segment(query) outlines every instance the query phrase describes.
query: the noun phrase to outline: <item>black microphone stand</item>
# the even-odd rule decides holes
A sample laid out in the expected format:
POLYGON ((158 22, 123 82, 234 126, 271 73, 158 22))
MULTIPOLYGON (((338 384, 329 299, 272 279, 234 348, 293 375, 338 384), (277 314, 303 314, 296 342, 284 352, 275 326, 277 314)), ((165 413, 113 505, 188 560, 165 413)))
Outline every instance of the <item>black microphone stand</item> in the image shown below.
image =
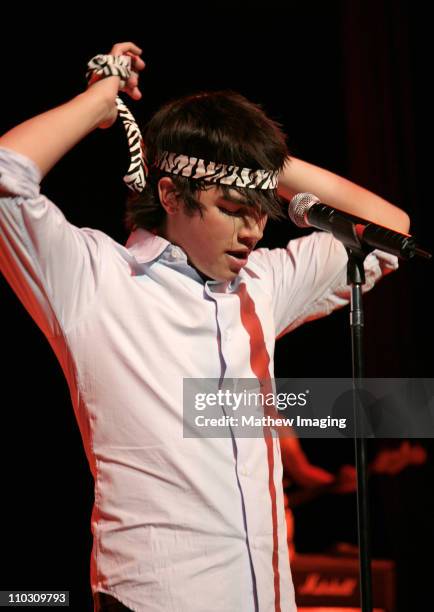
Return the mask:
MULTIPOLYGON (((364 337, 364 320, 362 294, 362 287, 365 281, 364 260, 368 253, 377 247, 381 249, 383 245, 376 240, 377 227, 368 225, 363 232, 351 220, 336 216, 332 221, 333 235, 344 243, 348 255, 347 274, 347 282, 351 287, 350 318, 352 349, 353 399, 355 452, 357 480, 357 511, 359 554, 361 612, 373 612, 371 561, 367 467, 367 430, 364 409, 360 394, 365 374, 364 337)), ((427 251, 417 247, 415 239, 390 232, 392 240, 388 246, 389 251, 403 259, 410 259, 416 256, 429 260, 432 255, 427 251)))
POLYGON ((290 208, 290 218, 301 227, 311 226, 331 232, 345 247, 348 255, 347 276, 347 283, 351 288, 350 321, 352 344, 352 363, 354 430, 357 481, 357 512, 360 578, 361 612, 373 612, 369 515, 367 475, 367 431, 364 410, 361 399, 361 391, 365 374, 365 364, 363 340, 364 324, 362 294, 362 287, 365 282, 364 261, 369 252, 377 248, 407 260, 417 256, 429 260, 432 254, 418 247, 414 237, 396 232, 347 214, 342 214, 318 202, 317 198, 311 194, 298 194, 293 200, 297 199, 294 208, 302 207, 296 213, 290 208))
POLYGON ((333 221, 333 235, 344 244, 348 255, 347 274, 347 282, 351 287, 350 318, 352 345, 353 408, 356 469, 357 477, 357 517, 359 552, 360 586, 361 608, 362 612, 373 612, 372 591, 371 558, 367 470, 367 441, 364 435, 363 421, 363 409, 358 391, 365 373, 364 344, 363 340, 364 326, 362 287, 365 282, 364 259, 371 249, 364 247, 359 238, 355 224, 350 220, 341 216, 334 216, 333 221))
POLYGON ((355 450, 357 481, 357 514, 359 553, 360 583, 361 608, 362 612, 372 612, 373 607, 372 594, 371 559, 368 492, 367 469, 367 441, 364 436, 363 425, 363 409, 358 391, 361 381, 365 375, 364 346, 363 338, 364 326, 364 320, 362 294, 362 286, 365 282, 365 278, 363 262, 365 257, 347 247, 348 258, 347 271, 347 281, 351 288, 350 319, 352 346, 353 400, 355 450))

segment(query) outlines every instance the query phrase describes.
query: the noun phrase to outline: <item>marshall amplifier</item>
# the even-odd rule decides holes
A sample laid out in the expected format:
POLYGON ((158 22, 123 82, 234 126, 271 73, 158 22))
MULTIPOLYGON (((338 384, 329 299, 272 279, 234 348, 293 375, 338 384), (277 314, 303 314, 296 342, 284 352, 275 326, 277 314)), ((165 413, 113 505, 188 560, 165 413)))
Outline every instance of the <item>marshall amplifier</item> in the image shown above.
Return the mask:
MULTIPOLYGON (((296 554, 291 563, 292 573, 295 590, 296 602, 299 607, 326 607, 354 608, 360 606, 359 563, 358 558, 350 557, 336 557, 296 554)), ((373 603, 377 612, 395 612, 395 573, 394 562, 389 560, 372 560, 372 571, 373 603)))

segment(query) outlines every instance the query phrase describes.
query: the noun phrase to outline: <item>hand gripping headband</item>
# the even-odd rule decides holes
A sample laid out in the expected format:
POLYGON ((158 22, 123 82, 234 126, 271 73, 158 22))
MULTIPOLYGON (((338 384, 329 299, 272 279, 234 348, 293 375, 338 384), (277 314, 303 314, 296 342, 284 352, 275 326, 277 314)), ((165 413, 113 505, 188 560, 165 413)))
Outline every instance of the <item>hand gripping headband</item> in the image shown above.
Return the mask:
MULTIPOLYGON (((256 170, 204 160, 196 157, 165 151, 154 166, 167 173, 186 177, 192 180, 199 180, 217 184, 256 189, 276 189, 278 180, 278 171, 265 170, 261 169, 256 170)), ((129 189, 139 193, 144 189, 149 172, 146 164, 143 138, 139 128, 133 116, 122 100, 117 96, 116 105, 127 135, 131 163, 124 180, 129 189)), ((131 74, 131 56, 97 55, 88 62, 88 70, 85 77, 90 85, 97 77, 102 78, 117 76, 121 77, 120 88, 125 87, 127 81, 131 74)))

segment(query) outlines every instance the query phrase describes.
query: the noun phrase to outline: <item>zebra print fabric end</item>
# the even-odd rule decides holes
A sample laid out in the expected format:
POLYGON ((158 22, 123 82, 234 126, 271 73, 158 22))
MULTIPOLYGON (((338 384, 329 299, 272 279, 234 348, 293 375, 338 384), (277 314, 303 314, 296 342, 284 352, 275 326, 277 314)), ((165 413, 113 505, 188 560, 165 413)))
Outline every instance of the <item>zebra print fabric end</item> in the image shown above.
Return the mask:
MULTIPOLYGON (((148 169, 145 160, 144 143, 142 135, 134 117, 119 95, 116 99, 116 104, 118 112, 126 133, 130 157, 130 164, 126 174, 123 179, 127 187, 136 193, 140 193, 145 188, 148 169)), ((127 56, 97 55, 88 62, 88 70, 85 77, 90 85, 96 80, 113 76, 117 76, 121 77, 120 88, 125 87, 127 81, 131 74, 131 57, 127 56)))

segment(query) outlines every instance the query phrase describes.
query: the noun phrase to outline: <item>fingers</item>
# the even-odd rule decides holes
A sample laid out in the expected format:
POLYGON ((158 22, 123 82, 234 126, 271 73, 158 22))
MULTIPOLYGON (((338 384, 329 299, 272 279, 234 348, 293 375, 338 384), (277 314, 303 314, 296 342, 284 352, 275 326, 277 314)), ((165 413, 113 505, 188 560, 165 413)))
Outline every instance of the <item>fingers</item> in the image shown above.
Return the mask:
POLYGON ((141 99, 142 95, 138 87, 139 83, 139 77, 138 72, 132 71, 130 76, 127 81, 124 87, 120 90, 126 93, 136 100, 141 99))
POLYGON ((131 42, 125 42, 123 43, 118 43, 113 46, 110 52, 111 55, 120 55, 127 54, 127 52, 131 52, 131 53, 139 55, 142 53, 142 49, 133 43, 131 42))
POLYGON ((138 72, 143 70, 144 69, 146 65, 144 61, 137 55, 129 52, 128 52, 124 54, 127 55, 131 57, 132 61, 132 70, 134 70, 138 72))
POLYGON ((133 100, 139 100, 142 96, 142 95, 138 87, 139 83, 139 72, 143 70, 147 64, 139 57, 142 52, 142 49, 132 42, 126 42, 124 43, 118 43, 113 46, 110 52, 111 55, 126 55, 131 57, 131 74, 125 86, 120 90, 128 94, 133 100))

